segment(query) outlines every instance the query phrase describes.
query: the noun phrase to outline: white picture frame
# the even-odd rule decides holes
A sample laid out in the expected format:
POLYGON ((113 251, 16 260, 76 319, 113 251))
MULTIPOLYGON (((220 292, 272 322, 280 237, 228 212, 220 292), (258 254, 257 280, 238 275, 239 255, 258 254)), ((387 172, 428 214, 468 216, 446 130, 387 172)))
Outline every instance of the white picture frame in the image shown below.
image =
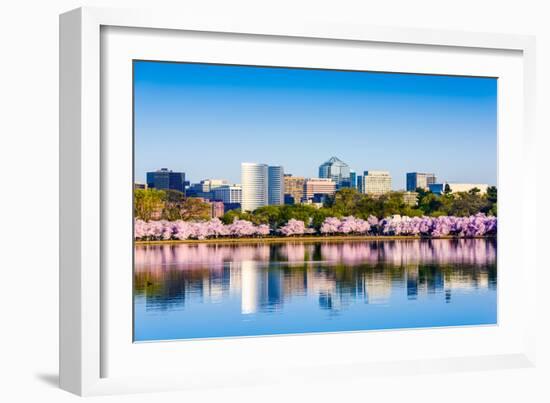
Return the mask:
POLYGON ((398 374, 533 366, 535 361, 535 244, 527 241, 527 228, 516 225, 516 234, 507 233, 512 224, 509 214, 515 207, 518 222, 529 213, 527 200, 536 196, 534 178, 514 171, 518 165, 525 171, 534 170, 533 110, 535 85, 534 38, 529 36, 357 26, 310 21, 299 24, 279 21, 214 20, 140 10, 82 8, 60 15, 60 387, 80 395, 122 393, 294 381, 298 373, 301 379, 345 378, 384 373, 398 374), (127 276, 127 262, 132 241, 127 198, 131 185, 131 152, 127 136, 112 133, 128 133, 131 94, 128 90, 128 60, 135 58, 222 62, 266 65, 295 63, 303 67, 317 67, 326 62, 313 48, 342 54, 325 67, 430 73, 497 76, 501 80, 499 108, 499 326, 488 327, 370 332, 351 332, 316 335, 264 337, 135 344, 128 338, 131 306, 131 277, 127 276), (398 345, 403 338, 419 347, 416 352, 398 348, 391 357, 383 346, 398 345), (315 355, 320 345, 344 346, 339 353, 315 355), (366 52, 384 52, 376 62, 353 56, 366 52), (135 362, 158 364, 154 373, 140 370, 135 362), (311 50, 306 58, 290 51, 295 44, 311 50), (108 269, 115 261, 126 268, 118 273, 108 269), (118 174, 113 168, 113 152, 120 156, 118 174), (514 193, 511 184, 529 191, 514 193), (113 298, 114 289, 128 298, 113 298), (421 55, 405 62, 402 55, 421 55), (202 41, 199 54, 193 41, 202 41), (269 357, 269 368, 259 360, 269 357), (261 52, 261 46, 270 46, 270 52, 261 52), (508 294, 512 284, 521 286, 508 294), (183 49, 175 44, 187 41, 183 49), (205 360, 216 366, 200 364, 205 360))

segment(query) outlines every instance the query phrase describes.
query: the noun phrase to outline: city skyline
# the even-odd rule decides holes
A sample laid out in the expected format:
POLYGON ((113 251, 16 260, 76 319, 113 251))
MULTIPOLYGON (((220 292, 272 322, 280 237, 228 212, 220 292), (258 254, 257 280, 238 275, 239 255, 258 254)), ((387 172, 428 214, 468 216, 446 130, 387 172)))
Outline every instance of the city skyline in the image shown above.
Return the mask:
MULTIPOLYGON (((405 187, 397 189, 390 185, 390 191, 401 191, 408 192, 415 191, 418 186, 428 191, 428 184, 434 184, 439 186, 443 186, 447 184, 471 185, 478 185, 478 183, 468 183, 456 181, 450 181, 430 173, 431 174, 416 172, 405 172, 405 187), (422 185, 417 186, 415 185, 411 187, 409 182, 411 175, 426 176, 430 176, 434 179, 422 185)), ((241 172, 240 181, 231 181, 219 175, 211 177, 202 177, 199 179, 186 181, 191 186, 201 185, 203 182, 220 181, 220 185, 227 187, 242 186, 242 165, 261 165, 270 168, 280 168, 284 177, 293 177, 305 180, 310 180, 323 179, 323 175, 309 176, 308 177, 286 172, 283 165, 277 165, 273 166, 268 164, 253 162, 240 162, 241 172)), ((352 169, 351 174, 357 181, 354 185, 351 184, 343 186, 343 188, 349 187, 359 189, 363 186, 358 184, 369 171, 377 174, 389 174, 391 184, 395 178, 390 171, 370 170, 359 171, 360 175, 352 169)), ((173 172, 181 173, 185 179, 186 172, 178 172, 166 167, 162 167, 153 171, 145 173, 147 177, 154 173, 173 172)), ((135 185, 149 184, 149 179, 144 182, 135 181, 135 185)), ((282 192, 281 197, 287 193, 284 188, 278 189, 282 192)), ((333 178, 329 178, 337 185, 338 181, 333 178)), ((487 183, 486 186, 496 186, 496 184, 487 183)), ((266 172, 266 177, 270 176, 266 172)))
POLYGON ((496 83, 495 79, 358 72, 147 62, 135 62, 135 182, 145 182, 145 173, 165 167, 186 173, 186 178, 194 183, 207 178, 223 178, 232 183, 240 183, 240 162, 254 161, 283 166, 286 173, 312 178, 318 177, 318 166, 332 156, 337 156, 359 175, 364 171, 387 170, 393 178, 393 190, 405 189, 405 173, 410 172, 437 172, 438 177, 450 182, 460 182, 496 184, 496 83))

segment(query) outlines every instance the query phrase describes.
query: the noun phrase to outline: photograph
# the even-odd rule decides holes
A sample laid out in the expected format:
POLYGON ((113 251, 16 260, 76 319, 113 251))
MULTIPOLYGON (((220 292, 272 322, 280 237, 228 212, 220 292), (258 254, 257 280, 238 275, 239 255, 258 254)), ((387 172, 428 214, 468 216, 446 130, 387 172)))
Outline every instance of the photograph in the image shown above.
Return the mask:
POLYGON ((497 325, 497 119, 498 79, 494 77, 459 76, 275 66, 216 64, 135 59, 133 63, 133 342, 149 342, 173 340, 447 327, 497 325))

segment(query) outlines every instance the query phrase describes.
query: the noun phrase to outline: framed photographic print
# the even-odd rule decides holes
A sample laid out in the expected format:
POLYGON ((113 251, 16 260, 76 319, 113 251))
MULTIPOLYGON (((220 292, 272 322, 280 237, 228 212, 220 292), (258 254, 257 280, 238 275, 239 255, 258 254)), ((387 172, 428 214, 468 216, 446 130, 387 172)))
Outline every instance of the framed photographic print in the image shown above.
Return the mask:
POLYGON ((338 376, 449 370, 530 366, 533 362, 534 244, 525 241, 527 195, 537 191, 528 173, 532 166, 533 38, 523 36, 376 28, 314 23, 297 25, 247 21, 217 22, 136 11, 81 9, 61 15, 61 195, 60 377, 62 387, 77 394, 99 394, 291 381, 295 374, 318 380, 337 367, 338 376))
POLYGON ((196 338, 470 325, 497 325, 497 221, 496 214, 497 78, 390 73, 135 60, 133 65, 134 97, 134 342, 196 338), (451 156, 451 150, 470 159, 468 166, 451 156), (448 182, 441 177, 460 179, 465 183, 448 182))

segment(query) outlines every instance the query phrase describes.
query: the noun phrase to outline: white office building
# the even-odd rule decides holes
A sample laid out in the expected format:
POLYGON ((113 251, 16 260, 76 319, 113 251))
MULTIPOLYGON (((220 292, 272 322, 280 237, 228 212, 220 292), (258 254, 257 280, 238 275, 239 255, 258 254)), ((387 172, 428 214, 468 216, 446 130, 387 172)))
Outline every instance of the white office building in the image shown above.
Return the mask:
POLYGON ((392 190, 392 179, 390 173, 387 171, 365 171, 363 177, 363 186, 362 191, 366 194, 379 195, 387 193, 392 190))
POLYGON ((241 163, 241 175, 242 197, 242 211, 252 211, 260 207, 268 205, 268 165, 256 163, 241 163))
POLYGON ((417 188, 420 188, 424 190, 428 190, 430 185, 436 183, 436 179, 435 174, 431 173, 408 172, 410 173, 406 173, 406 190, 412 192, 416 191, 417 188))
POLYGON ((242 203, 242 189, 241 185, 225 185, 215 188, 213 191, 214 196, 214 200, 219 200, 226 204, 242 203))
POLYGON ((432 193, 439 194, 444 194, 447 186, 449 187, 449 193, 468 192, 474 189, 478 189, 480 194, 486 194, 489 186, 488 184, 470 183, 455 183, 443 182, 429 185, 429 189, 432 193))
POLYGON ((480 194, 485 194, 487 193, 487 189, 489 186, 488 184, 472 183, 448 183, 449 187, 450 187, 451 193, 462 192, 468 192, 474 189, 478 189, 480 192, 480 194))
POLYGON ((453 192, 467 192, 474 189, 478 189, 480 192, 480 194, 486 194, 489 186, 488 184, 472 183, 449 183, 450 188, 452 193, 453 192))
POLYGON ((199 182, 202 186, 203 190, 203 192, 208 192, 212 191, 218 187, 228 185, 229 183, 227 180, 223 179, 206 179, 199 182))

